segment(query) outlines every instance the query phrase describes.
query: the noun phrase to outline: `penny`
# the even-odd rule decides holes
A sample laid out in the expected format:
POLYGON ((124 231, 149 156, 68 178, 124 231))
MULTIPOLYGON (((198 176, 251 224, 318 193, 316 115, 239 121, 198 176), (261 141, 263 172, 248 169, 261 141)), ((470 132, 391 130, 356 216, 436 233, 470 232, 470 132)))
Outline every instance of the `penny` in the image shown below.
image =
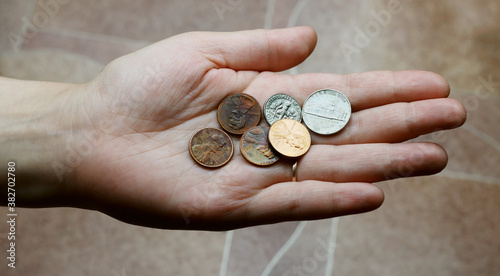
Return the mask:
POLYGON ((256 126, 246 131, 242 136, 240 142, 240 150, 243 156, 251 163, 261 166, 265 166, 270 165, 274 163, 279 160, 279 156, 274 151, 270 145, 268 139, 269 127, 265 126, 256 126))
POLYGON ((292 97, 286 94, 279 93, 270 97, 266 102, 263 107, 264 111, 264 116, 269 125, 271 125, 277 121, 283 119, 292 119, 301 122, 301 108, 299 103, 292 97))
POLYGON ((217 117, 219 122, 223 129, 232 134, 242 134, 249 129, 255 126, 259 123, 261 115, 261 110, 260 105, 255 98, 247 94, 239 93, 228 95, 219 105, 217 112, 217 117))
POLYGON ((225 165, 231 158, 233 154, 233 143, 229 135, 220 129, 212 128, 205 128, 196 132, 191 138, 189 145, 189 150, 191 155, 196 162, 203 166, 213 168, 225 165))
POLYGON ((277 152, 286 157, 294 158, 299 157, 305 154, 309 149, 311 145, 311 137, 307 129, 304 125, 297 121, 289 119, 283 119, 276 122, 270 127, 269 134, 269 139, 270 143, 277 152))
POLYGON ((305 125, 312 131, 316 133, 325 135, 329 134, 333 134, 343 129, 349 121, 351 114, 351 106, 349 101, 345 95, 338 91, 331 89, 323 89, 315 92, 308 97, 303 105, 302 114, 302 118, 305 125))

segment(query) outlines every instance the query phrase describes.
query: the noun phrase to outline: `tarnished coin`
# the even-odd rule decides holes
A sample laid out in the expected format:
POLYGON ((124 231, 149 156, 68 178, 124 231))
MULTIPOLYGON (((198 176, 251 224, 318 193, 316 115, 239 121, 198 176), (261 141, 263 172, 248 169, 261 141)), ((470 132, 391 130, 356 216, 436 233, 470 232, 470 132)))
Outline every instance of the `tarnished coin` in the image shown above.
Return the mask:
POLYGON ((232 134, 242 134, 247 130, 255 126, 259 123, 261 115, 261 110, 260 105, 255 98, 247 94, 239 93, 228 95, 220 104, 217 111, 217 117, 219 122, 223 129, 232 134))
POLYGON ((229 135, 220 129, 212 128, 205 128, 196 132, 191 138, 189 145, 189 150, 191 155, 196 162, 203 166, 213 168, 225 165, 232 157, 234 150, 233 143, 229 135))
POLYGON ((311 145, 311 137, 307 129, 304 125, 297 121, 289 119, 283 119, 276 122, 270 127, 269 134, 269 139, 270 143, 277 152, 286 157, 296 158, 301 156, 306 153, 309 149, 311 145))
POLYGON ((246 131, 242 136, 240 142, 240 150, 243 156, 250 162, 256 165, 263 166, 270 165, 274 163, 279 160, 279 157, 274 151, 270 145, 268 139, 269 127, 265 126, 256 126, 246 131))
POLYGON ((351 115, 351 106, 347 97, 340 92, 332 89, 323 89, 315 92, 307 98, 303 106, 302 113, 302 117, 304 122, 309 129, 316 133, 326 135, 336 133, 345 127, 349 120, 351 115))
POLYGON ((271 125, 277 121, 283 119, 292 119, 301 122, 301 108, 299 103, 292 97, 286 94, 279 93, 270 97, 266 102, 263 107, 264 111, 264 116, 269 125, 271 125))

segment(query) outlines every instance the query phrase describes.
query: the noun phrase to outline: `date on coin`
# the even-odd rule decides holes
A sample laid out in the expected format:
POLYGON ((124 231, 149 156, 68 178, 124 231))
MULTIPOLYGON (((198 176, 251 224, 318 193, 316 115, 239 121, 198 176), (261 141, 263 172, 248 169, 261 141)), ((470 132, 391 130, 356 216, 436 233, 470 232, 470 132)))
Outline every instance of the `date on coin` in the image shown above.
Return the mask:
POLYGON ((323 89, 315 92, 308 97, 303 105, 302 114, 302 118, 306 126, 313 132, 324 135, 333 134, 343 129, 349 121, 351 114, 351 106, 349 101, 345 95, 338 91, 331 89, 323 89))
POLYGON ((292 119, 301 122, 301 108, 299 103, 292 97, 283 93, 279 93, 272 96, 268 99, 264 105, 264 116, 269 125, 271 125, 277 121, 283 119, 292 119))
POLYGON ((268 139, 269 127, 265 126, 256 126, 246 131, 242 136, 240 142, 240 150, 243 156, 251 163, 261 166, 265 166, 273 164, 279 160, 279 156, 274 151, 270 145, 268 139))
POLYGON ((277 152, 286 157, 292 158, 296 158, 301 156, 305 154, 309 149, 311 145, 311 137, 308 130, 304 125, 297 121, 289 119, 283 119, 276 122, 270 127, 269 134, 269 139, 270 143, 277 152))
POLYGON ((230 160, 233 155, 234 149, 232 140, 224 131, 214 128, 205 128, 196 132, 191 138, 189 144, 189 151, 193 159, 199 164, 206 167, 213 168, 219 167, 225 165, 230 160))
POLYGON ((255 98, 247 94, 241 93, 236 93, 228 96, 218 105, 217 116, 219 123, 223 129, 232 134, 242 134, 249 129, 259 124, 261 113, 260 105, 255 98))

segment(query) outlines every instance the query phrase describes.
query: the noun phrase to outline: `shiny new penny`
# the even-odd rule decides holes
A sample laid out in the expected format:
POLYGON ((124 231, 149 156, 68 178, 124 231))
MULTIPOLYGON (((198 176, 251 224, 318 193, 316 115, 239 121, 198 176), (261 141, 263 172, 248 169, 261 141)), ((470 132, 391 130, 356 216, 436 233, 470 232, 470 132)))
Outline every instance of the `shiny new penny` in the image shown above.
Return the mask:
POLYGON ((286 157, 294 158, 299 157, 305 154, 309 149, 311 145, 311 137, 308 130, 304 125, 297 121, 290 119, 283 119, 276 122, 270 127, 269 134, 269 139, 270 143, 277 152, 286 157))
POLYGON ((264 111, 264 116, 269 125, 271 125, 277 121, 283 119, 291 119, 301 122, 301 108, 299 103, 292 97, 286 94, 279 93, 270 97, 266 102, 263 107, 264 111))
POLYGON ((351 106, 347 97, 340 92, 332 89, 323 89, 315 92, 308 97, 305 102, 302 109, 302 116, 304 124, 311 130, 316 133, 326 135, 336 133, 345 127, 349 120, 351 115, 351 106))
POLYGON ((259 123, 261 115, 261 110, 260 105, 255 98, 247 94, 239 93, 228 95, 220 104, 217 111, 217 117, 219 122, 223 129, 232 134, 242 134, 249 129, 255 126, 259 123))
POLYGON ((269 127, 265 126, 256 126, 246 131, 242 136, 240 142, 240 150, 243 156, 251 163, 261 166, 265 166, 270 165, 274 163, 279 160, 279 156, 274 151, 270 145, 268 139, 269 127))
POLYGON ((196 162, 203 166, 213 168, 225 165, 232 157, 234 150, 233 143, 229 135, 220 129, 212 128, 205 128, 196 132, 191 138, 189 145, 189 150, 191 155, 196 162))

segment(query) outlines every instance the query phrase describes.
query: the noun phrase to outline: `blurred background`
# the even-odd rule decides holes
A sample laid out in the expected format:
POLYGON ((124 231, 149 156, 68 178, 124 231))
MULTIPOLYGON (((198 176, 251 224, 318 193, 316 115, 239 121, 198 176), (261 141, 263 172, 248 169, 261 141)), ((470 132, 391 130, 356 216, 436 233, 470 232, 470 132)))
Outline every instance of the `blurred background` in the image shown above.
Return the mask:
MULTIPOLYGON (((81 83, 92 79, 113 59, 173 35, 190 31, 226 31, 308 25, 316 29, 319 39, 315 52, 302 64, 289 71, 294 74, 312 72, 347 73, 374 70, 392 70, 415 69, 434 71, 444 76, 451 84, 453 97, 463 102, 468 112, 468 122, 457 130, 419 137, 418 141, 432 141, 442 144, 449 152, 449 166, 439 175, 378 183, 387 195, 382 208, 370 213, 318 221, 292 222, 255 227, 226 232, 170 231, 151 229, 128 225, 96 212, 66 208, 36 210, 18 208, 16 269, 8 269, 6 259, 8 223, 0 223, 0 275, 265 275, 500 275, 500 66, 500 2, 484 0, 377 0, 369 1, 351 0, 213 0, 209 1, 115 0, 0 0, 0 71, 2 76, 23 79, 81 83)), ((4 220, 7 210, 1 207, 4 220)))

